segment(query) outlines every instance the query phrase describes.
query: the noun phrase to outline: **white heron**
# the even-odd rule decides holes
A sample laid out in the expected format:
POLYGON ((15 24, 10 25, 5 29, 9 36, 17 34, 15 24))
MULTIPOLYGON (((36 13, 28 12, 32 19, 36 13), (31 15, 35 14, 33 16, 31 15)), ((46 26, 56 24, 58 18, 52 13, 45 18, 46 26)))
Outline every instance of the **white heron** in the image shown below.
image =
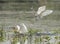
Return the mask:
MULTIPOLYGON (((28 30, 25 24, 24 23, 20 24, 22 25, 22 29, 21 26, 17 25, 16 28, 17 26, 17 31, 22 34, 24 34, 28 32, 28 30)), ((26 39, 24 44, 28 44, 28 39, 26 39)), ((20 42, 17 42, 17 44, 20 44, 20 42)))
POLYGON ((54 11, 52 10, 46 10, 46 6, 43 6, 39 7, 36 14, 35 15, 35 16, 39 16, 39 14, 42 19, 43 17, 48 15, 52 13, 54 11))
POLYGON ((15 26, 17 27, 17 31, 20 33, 27 33, 28 31, 28 30, 25 24, 23 22, 20 27, 19 25, 15 26), (22 29, 21 27, 22 25, 22 29))
MULTIPOLYGON (((26 33, 28 32, 28 30, 25 24, 23 22, 22 25, 24 28, 23 32, 26 33)), ((26 39, 24 44, 28 44, 28 39, 26 39)))

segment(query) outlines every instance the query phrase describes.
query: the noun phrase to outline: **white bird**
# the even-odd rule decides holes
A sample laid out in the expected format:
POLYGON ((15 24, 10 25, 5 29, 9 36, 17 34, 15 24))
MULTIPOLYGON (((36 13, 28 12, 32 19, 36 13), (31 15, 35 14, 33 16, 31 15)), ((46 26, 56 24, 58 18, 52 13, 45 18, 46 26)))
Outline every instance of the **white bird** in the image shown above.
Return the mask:
POLYGON ((17 27, 17 30, 19 33, 27 33, 28 31, 26 25, 23 22, 21 26, 18 25, 16 26, 17 27), (21 27, 22 26, 22 27, 21 27))
MULTIPOLYGON (((24 28, 23 32, 26 33, 28 32, 28 30, 25 24, 23 22, 22 25, 24 28)), ((28 44, 28 39, 26 39, 24 43, 24 44, 28 44)))
POLYGON ((35 15, 35 16, 39 16, 39 14, 42 19, 43 17, 48 15, 52 13, 54 11, 52 10, 46 10, 46 6, 43 6, 39 7, 36 14, 35 15))
MULTIPOLYGON (((22 22, 21 26, 17 25, 16 28, 17 26, 17 31, 22 34, 24 34, 28 32, 28 30, 25 24, 23 23, 22 22), (19 27, 21 27, 22 25, 22 28, 19 27)), ((28 44, 28 39, 26 39, 24 44, 28 44)), ((20 42, 17 42, 17 44, 20 44, 20 42)))

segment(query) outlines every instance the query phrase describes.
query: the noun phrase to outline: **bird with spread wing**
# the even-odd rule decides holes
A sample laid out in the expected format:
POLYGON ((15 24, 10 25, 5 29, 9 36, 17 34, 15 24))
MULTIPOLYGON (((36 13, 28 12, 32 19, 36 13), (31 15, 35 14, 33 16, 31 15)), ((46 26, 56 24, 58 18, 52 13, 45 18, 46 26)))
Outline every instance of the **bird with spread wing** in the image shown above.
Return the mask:
MULTIPOLYGON (((28 32, 28 30, 25 24, 23 23, 21 24, 23 28, 22 30, 21 28, 18 24, 16 27, 17 27, 17 32, 21 33, 19 34, 24 34, 28 32)), ((26 39, 24 44, 28 44, 28 40, 26 39)), ((20 44, 20 42, 17 42, 17 44, 20 44)))
POLYGON ((42 6, 40 7, 39 7, 35 15, 35 16, 39 17, 37 16, 40 16, 40 18, 44 18, 42 17, 49 15, 54 11, 52 10, 46 10, 46 6, 42 6))

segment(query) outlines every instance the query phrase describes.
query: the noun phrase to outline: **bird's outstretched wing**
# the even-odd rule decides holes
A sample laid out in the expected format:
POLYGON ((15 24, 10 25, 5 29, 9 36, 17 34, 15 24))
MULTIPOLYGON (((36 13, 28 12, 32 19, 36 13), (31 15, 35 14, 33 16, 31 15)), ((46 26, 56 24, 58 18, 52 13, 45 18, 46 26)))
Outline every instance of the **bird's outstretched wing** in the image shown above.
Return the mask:
POLYGON ((36 15, 42 14, 40 13, 46 10, 46 6, 42 6, 38 8, 36 15))
POLYGON ((45 16, 49 15, 54 11, 52 10, 48 10, 44 11, 41 15, 41 19, 42 18, 45 16))
POLYGON ((26 25, 23 23, 22 24, 24 28, 24 32, 28 32, 26 25))

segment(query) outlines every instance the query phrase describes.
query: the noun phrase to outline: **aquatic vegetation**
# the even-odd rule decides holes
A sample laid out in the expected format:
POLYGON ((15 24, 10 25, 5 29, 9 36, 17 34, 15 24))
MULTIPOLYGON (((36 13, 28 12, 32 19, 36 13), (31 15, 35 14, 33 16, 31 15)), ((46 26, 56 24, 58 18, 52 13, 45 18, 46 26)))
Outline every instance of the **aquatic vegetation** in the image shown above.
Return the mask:
POLYGON ((16 44, 19 40, 19 38, 15 38, 15 37, 11 40, 11 44, 16 44))
POLYGON ((59 42, 56 44, 60 44, 60 40, 59 42))
POLYGON ((0 41, 4 41, 5 39, 5 31, 2 29, 4 28, 0 29, 0 41))

